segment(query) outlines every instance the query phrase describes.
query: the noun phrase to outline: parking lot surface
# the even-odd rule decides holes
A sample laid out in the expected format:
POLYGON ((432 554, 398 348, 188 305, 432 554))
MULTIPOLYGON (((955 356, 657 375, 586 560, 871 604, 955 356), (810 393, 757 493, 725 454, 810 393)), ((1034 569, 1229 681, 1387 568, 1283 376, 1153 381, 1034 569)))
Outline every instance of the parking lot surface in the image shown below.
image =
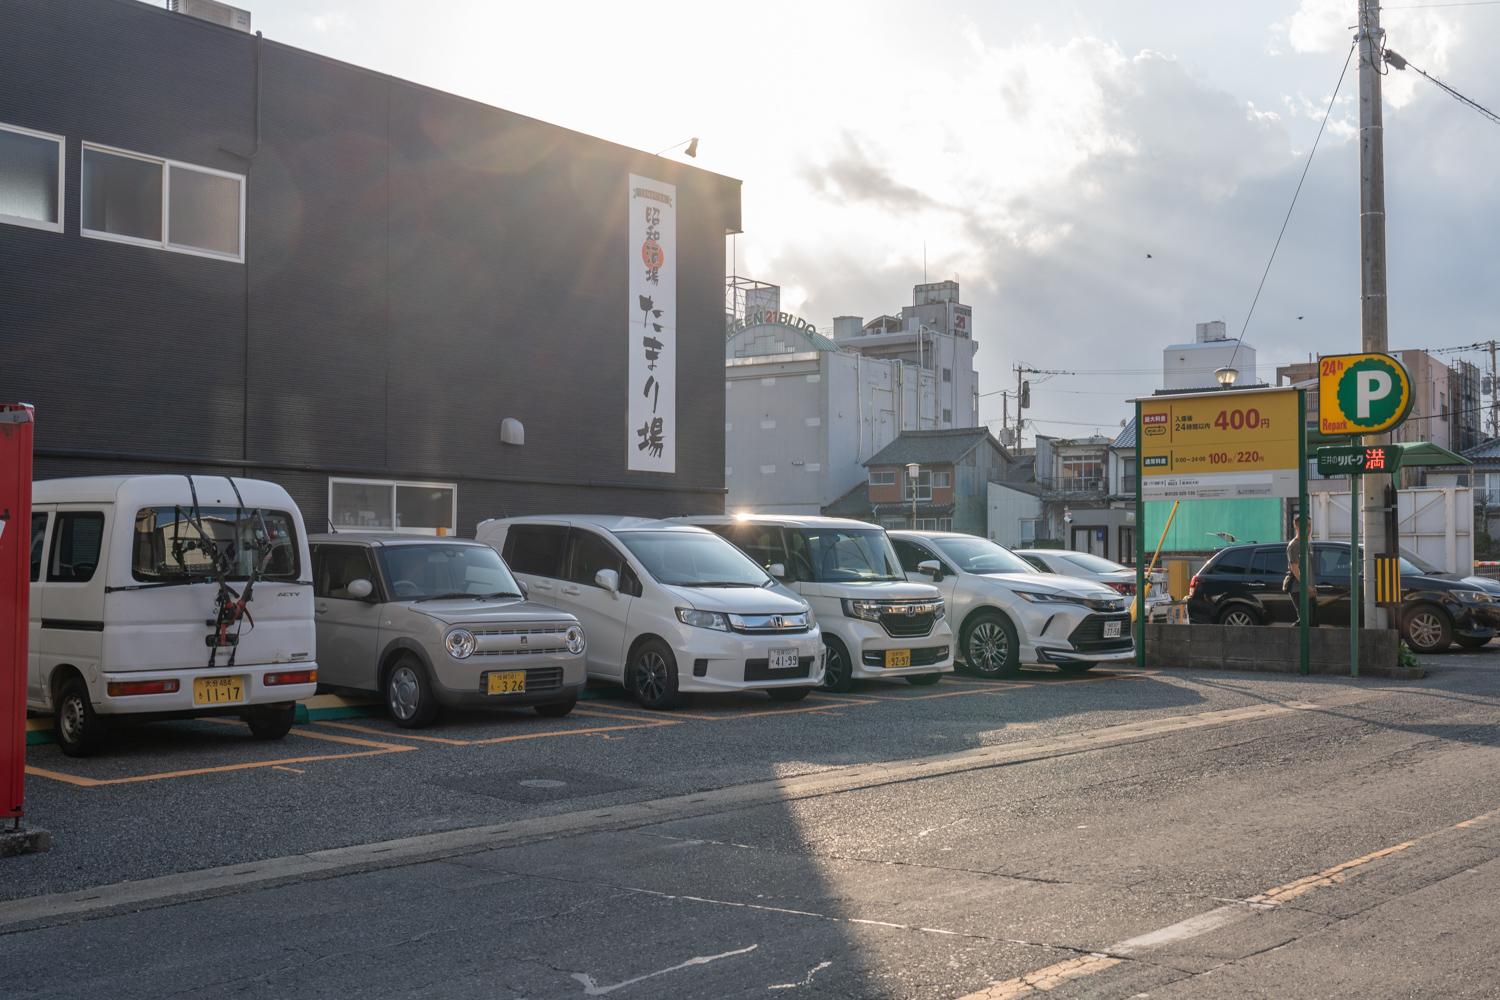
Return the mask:
POLYGON ((255 743, 240 726, 209 722, 155 724, 122 734, 105 757, 78 762, 45 745, 31 748, 30 814, 54 833, 53 852, 3 863, 0 939, 22 997, 160 996, 165 980, 182 996, 682 997, 1349 996, 1497 996, 1500 968, 1482 919, 1500 882, 1500 657, 1486 652, 1435 657, 1423 682, 1117 669, 1073 679, 1042 669, 1002 683, 955 678, 930 689, 878 683, 784 707, 757 696, 696 699, 679 713, 648 713, 605 690, 563 721, 522 713, 456 715, 414 733, 378 717, 312 721, 280 743, 255 743), (90 948, 89 966, 60 981, 57 964, 80 947, 90 948), (140 950, 140 940, 173 940, 173 949, 140 950))

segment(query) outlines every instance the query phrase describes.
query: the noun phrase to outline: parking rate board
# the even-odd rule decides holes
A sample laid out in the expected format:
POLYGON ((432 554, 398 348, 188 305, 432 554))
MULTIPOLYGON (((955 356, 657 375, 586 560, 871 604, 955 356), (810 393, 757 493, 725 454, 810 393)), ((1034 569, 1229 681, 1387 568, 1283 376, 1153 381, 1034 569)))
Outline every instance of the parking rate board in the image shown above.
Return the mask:
POLYGON ((1149 500, 1297 497, 1299 490, 1299 451, 1298 390, 1227 390, 1198 394, 1141 399, 1141 492, 1149 500))

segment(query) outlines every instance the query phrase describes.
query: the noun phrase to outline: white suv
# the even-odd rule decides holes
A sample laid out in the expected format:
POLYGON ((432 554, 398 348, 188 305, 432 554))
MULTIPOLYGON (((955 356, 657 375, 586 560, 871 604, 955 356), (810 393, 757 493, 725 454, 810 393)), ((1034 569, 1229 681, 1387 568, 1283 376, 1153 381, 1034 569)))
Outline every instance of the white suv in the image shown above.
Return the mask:
POLYGON ((1051 663, 1064 672, 1083 672, 1098 664, 1132 662, 1134 657, 1128 598, 1100 583, 1066 576, 1040 574, 1021 557, 987 539, 961 533, 894 531, 890 535, 902 566, 910 578, 933 581, 942 591, 959 634, 959 651, 970 671, 985 677, 1013 674, 1023 663, 1051 663))
POLYGON ((847 692, 855 679, 902 678, 915 685, 932 684, 954 669, 953 636, 945 617, 945 605, 936 587, 907 581, 884 530, 867 522, 814 516, 738 515, 685 517, 677 520, 706 527, 733 541, 760 566, 810 603, 821 625, 827 656, 824 687, 847 692))
POLYGON ((587 676, 622 683, 645 708, 672 708, 681 693, 762 690, 777 701, 799 701, 823 680, 822 638, 808 604, 764 574, 736 548, 710 532, 673 523, 635 517, 569 516, 486 520, 478 526, 477 539, 498 550, 534 600, 577 616, 587 634, 587 676))

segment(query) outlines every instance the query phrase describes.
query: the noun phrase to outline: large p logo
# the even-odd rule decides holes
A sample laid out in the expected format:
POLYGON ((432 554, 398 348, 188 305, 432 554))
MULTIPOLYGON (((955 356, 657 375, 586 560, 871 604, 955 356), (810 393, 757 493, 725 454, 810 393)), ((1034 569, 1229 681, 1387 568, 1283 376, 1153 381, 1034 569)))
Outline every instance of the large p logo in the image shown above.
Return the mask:
POLYGON ((1386 399, 1393 389, 1393 379, 1388 371, 1378 369, 1372 370, 1355 371, 1356 387, 1356 418, 1364 422, 1371 419, 1372 404, 1386 399))

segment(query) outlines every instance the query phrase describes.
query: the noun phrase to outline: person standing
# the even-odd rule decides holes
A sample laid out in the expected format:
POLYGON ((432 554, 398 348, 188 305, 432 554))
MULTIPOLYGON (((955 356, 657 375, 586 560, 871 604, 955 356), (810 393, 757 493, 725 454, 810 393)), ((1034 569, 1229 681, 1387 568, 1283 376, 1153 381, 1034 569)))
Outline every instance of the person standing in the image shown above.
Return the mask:
MULTIPOLYGON (((1300 516, 1293 518, 1293 534, 1287 545, 1286 554, 1288 571, 1283 581, 1283 591, 1291 597, 1292 603, 1293 624, 1300 624, 1302 582, 1302 556, 1305 549, 1305 542, 1300 534, 1300 516)), ((1315 605, 1309 600, 1309 626, 1314 625, 1316 620, 1315 605)))

